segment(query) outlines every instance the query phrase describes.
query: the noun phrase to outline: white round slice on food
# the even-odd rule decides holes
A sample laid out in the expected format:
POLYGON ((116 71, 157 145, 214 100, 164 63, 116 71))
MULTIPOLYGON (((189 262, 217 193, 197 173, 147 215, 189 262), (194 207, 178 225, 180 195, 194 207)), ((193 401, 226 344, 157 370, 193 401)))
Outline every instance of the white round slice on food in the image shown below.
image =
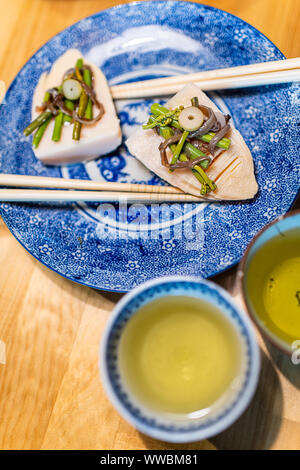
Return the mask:
MULTIPOLYGON (((49 73, 43 73, 40 78, 34 93, 32 105, 32 119, 35 119, 40 113, 35 109, 43 103, 45 92, 50 89, 61 85, 64 74, 69 68, 74 68, 78 59, 83 58, 84 63, 90 66, 94 75, 94 88, 98 101, 102 103, 105 112, 101 119, 92 125, 82 125, 80 140, 76 141, 72 139, 73 124, 64 125, 59 142, 52 141, 52 135, 54 124, 54 119, 52 119, 45 132, 37 149, 33 149, 36 156, 46 164, 52 164, 57 165, 90 160, 99 156, 104 155, 112 151, 120 145, 121 141, 121 132, 119 120, 116 113, 108 84, 104 75, 100 69, 90 62, 85 60, 80 51, 75 49, 70 49, 58 59, 53 65, 49 73)), ((99 110, 93 105, 93 111, 95 117, 98 114, 99 110)))
POLYGON ((82 91, 82 87, 79 81, 74 79, 65 79, 62 85, 62 92, 65 98, 69 100, 75 100, 79 99, 82 91))
POLYGON ((179 120, 179 125, 185 130, 190 132, 198 130, 201 126, 203 122, 204 118, 202 111, 198 108, 194 106, 190 106, 185 108, 184 108, 179 115, 178 122, 179 120))

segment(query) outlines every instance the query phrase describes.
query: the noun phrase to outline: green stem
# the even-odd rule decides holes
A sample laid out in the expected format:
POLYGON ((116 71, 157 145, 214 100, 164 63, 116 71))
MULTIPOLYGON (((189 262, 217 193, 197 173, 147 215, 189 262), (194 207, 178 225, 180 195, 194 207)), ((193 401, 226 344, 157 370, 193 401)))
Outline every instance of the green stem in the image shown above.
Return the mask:
POLYGON ((195 98, 194 96, 191 100, 191 102, 192 106, 199 107, 199 100, 197 96, 195 98))
MULTIPOLYGON (((184 149, 186 149, 191 159, 194 159, 200 157, 205 157, 206 155, 198 149, 191 144, 187 142, 184 146, 184 149)), ((164 127, 160 127, 160 134, 164 139, 168 139, 174 135, 174 132, 171 127, 166 126, 164 127)), ((179 159, 181 161, 187 161, 188 159, 187 155, 185 153, 181 152, 179 159)), ((209 164, 208 160, 206 161, 200 162, 199 165, 200 165, 205 169, 207 168, 209 164)), ((176 149, 176 145, 171 143, 170 148, 173 154, 175 154, 174 153, 176 149)), ((150 116, 149 120, 150 124, 154 120, 152 116, 150 116)))
POLYGON ((50 100, 51 96, 49 92, 46 92, 44 96, 44 101, 43 99, 44 103, 50 100))
POLYGON ((53 129, 52 140, 56 142, 60 141, 62 128, 64 114, 62 113, 64 112, 60 111, 59 112, 55 118, 54 128, 53 129))
MULTIPOLYGON (((221 148, 225 150, 228 150, 230 146, 231 142, 229 138, 223 137, 225 138, 221 139, 217 144, 217 147, 221 148)), ((213 132, 209 132, 209 133, 204 135, 199 139, 205 142, 209 143, 215 135, 215 133, 213 132)))
POLYGON ((81 58, 79 58, 76 63, 76 66, 75 67, 79 69, 81 69, 83 65, 83 59, 81 58))
POLYGON ((216 189, 216 184, 210 179, 200 165, 196 165, 192 168, 195 170, 201 175, 204 181, 209 188, 213 191, 216 189))
MULTIPOLYGON (((152 114, 156 115, 155 116, 168 113, 170 112, 170 110, 163 106, 157 103, 153 103, 150 109, 152 114)), ((224 138, 219 141, 216 146, 225 150, 228 150, 231 142, 229 138, 224 137, 224 138)), ((209 132, 209 133, 202 136, 199 139, 205 142, 209 143, 215 134, 214 132, 209 132)), ((171 125, 177 128, 182 130, 180 126, 177 121, 173 120, 171 125)))
POLYGON ((160 127, 160 134, 164 139, 168 139, 174 135, 174 134, 173 130, 169 127, 165 126, 167 127, 160 127))
POLYGON ((44 111, 33 121, 25 128, 23 132, 25 136, 27 136, 31 134, 34 130, 38 128, 48 120, 48 118, 52 116, 52 115, 51 111, 44 111))
MULTIPOLYGON (((78 116, 80 117, 84 117, 86 110, 88 102, 88 96, 84 90, 83 90, 80 96, 78 108, 78 116)), ((80 136, 82 125, 82 124, 77 121, 74 122, 73 130, 73 134, 72 136, 73 140, 80 140, 80 136)), ((78 64, 79 61, 77 61, 75 72, 76 72, 76 76, 80 81, 84 81, 81 73, 78 64)), ((81 64, 81 68, 83 64, 83 63, 82 59, 81 58, 82 63, 81 64)))
MULTIPOLYGON (((75 107, 75 105, 73 101, 66 99, 65 98, 64 103, 67 109, 70 109, 68 110, 73 111, 75 107)), ((71 123, 73 119, 72 118, 72 117, 66 114, 64 114, 63 117, 63 122, 69 122, 71 123)))
POLYGON ((167 114, 167 113, 171 111, 167 108, 163 106, 158 103, 153 103, 150 108, 151 113, 155 115, 167 114))
MULTIPOLYGON (((44 111, 46 112, 39 115, 37 119, 30 124, 24 131, 24 135, 29 135, 31 133, 36 129, 37 129, 34 136, 32 144, 34 148, 37 148, 44 134, 47 127, 50 122, 52 117, 52 113, 49 111, 44 111), (48 117, 44 114, 48 112, 48 117), (37 122, 41 122, 40 126, 37 122)), ((49 91, 45 92, 43 103, 45 103, 50 100, 51 96, 49 92, 47 92, 49 91)))
MULTIPOLYGON (((169 109, 163 106, 158 103, 155 103, 151 105, 150 110, 152 114, 156 117, 160 115, 163 115, 169 113, 170 111, 169 109)), ((174 120, 172 120, 172 126, 182 131, 184 131, 183 130, 179 124, 178 121, 174 120)))
POLYGON ((191 158, 192 159, 193 159, 201 157, 205 157, 207 155, 200 150, 194 146, 190 143, 188 143, 190 142, 186 143, 185 147, 189 154, 191 158))
MULTIPOLYGON (((193 167, 192 172, 193 174, 201 184, 201 189, 200 191, 201 195, 204 195, 211 190, 215 190, 216 186, 214 182, 210 180, 210 179, 206 174, 203 169, 209 165, 209 161, 203 161, 193 167)), ((192 160, 198 157, 205 156, 202 152, 190 144, 188 142, 185 146, 189 152, 190 157, 192 160), (191 151, 192 149, 192 155, 191 151)), ((160 127, 160 134, 164 139, 168 139, 174 135, 174 131, 169 127, 160 127)), ((185 153, 181 152, 179 156, 179 161, 186 161, 189 159, 185 153)), ((174 155, 176 148, 176 144, 171 144, 170 148, 174 155)))
POLYGON ((192 169, 192 172, 193 174, 201 184, 201 188, 200 193, 202 196, 206 195, 206 194, 209 190, 209 189, 206 184, 201 174, 196 171, 198 170, 192 169))
MULTIPOLYGON (((86 69, 84 69, 83 74, 83 79, 87 86, 91 88, 92 86, 92 78, 90 70, 86 69)), ((89 119, 93 119, 93 106, 91 98, 89 98, 85 113, 85 118, 89 119)))
POLYGON ((209 166, 210 162, 210 157, 209 157, 197 148, 192 145, 193 144, 187 143, 186 143, 184 147, 184 148, 192 161, 193 160, 200 157, 207 157, 207 160, 203 160, 203 161, 199 163, 203 169, 205 169, 209 166))
POLYGON ((142 127, 144 130, 151 129, 152 129, 157 126, 156 120, 155 122, 153 119, 151 123, 150 121, 151 115, 148 122, 148 123, 143 125, 142 127))
POLYGON ((184 144, 187 137, 188 137, 189 133, 188 131, 184 131, 176 147, 172 157, 171 164, 175 164, 177 161, 180 155, 184 144))
POLYGON ((77 121, 75 121, 73 127, 72 139, 75 140, 79 141, 80 139, 81 127, 81 123, 80 123, 77 121))
MULTIPOLYGON (((170 127, 166 126, 167 127, 160 127, 160 134, 164 139, 168 139, 174 135, 174 133, 172 129, 170 127)), ((171 144, 169 147, 173 154, 175 153, 176 149, 176 144, 171 144)), ((187 156, 182 153, 181 153, 180 157, 185 157, 186 160, 185 161, 187 160, 187 156)))
POLYGON ((34 135, 33 141, 32 144, 33 148, 37 148, 45 132, 45 131, 49 124, 51 120, 51 116, 50 116, 47 121, 44 122, 37 130, 34 135))

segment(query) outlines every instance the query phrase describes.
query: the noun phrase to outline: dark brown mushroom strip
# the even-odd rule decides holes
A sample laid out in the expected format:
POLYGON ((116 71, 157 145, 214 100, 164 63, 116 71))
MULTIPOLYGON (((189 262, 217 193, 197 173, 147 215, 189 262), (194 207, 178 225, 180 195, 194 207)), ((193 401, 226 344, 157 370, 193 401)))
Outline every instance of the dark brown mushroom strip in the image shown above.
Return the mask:
POLYGON ((168 168, 170 167, 167 157, 166 152, 168 146, 179 141, 182 133, 175 135, 173 135, 173 136, 169 138, 164 140, 159 146, 159 149, 161 157, 161 161, 162 165, 168 168))
POLYGON ((55 106, 54 102, 48 101, 44 103, 45 109, 49 109, 55 117, 58 113, 58 111, 56 107, 55 106))
POLYGON ((198 138, 208 133, 212 128, 215 124, 217 120, 215 115, 212 109, 208 107, 203 105, 199 105, 199 109, 203 112, 209 113, 207 119, 204 123, 199 129, 189 134, 190 139, 191 138, 198 137, 198 138))
POLYGON ((183 132, 181 132, 183 131, 175 127, 171 126, 173 130, 174 134, 175 135, 179 135, 181 136, 183 132))
POLYGON ((40 112, 38 113, 44 112, 47 108, 48 107, 44 104, 41 106, 36 106, 35 108, 36 112, 40 112))
POLYGON ((159 148, 161 159, 161 164, 166 167, 169 168, 169 164, 166 153, 166 149, 161 146, 163 145, 160 145, 159 148))
POLYGON ((178 169, 187 168, 191 169, 196 165, 204 161, 208 161, 209 163, 211 162, 211 158, 208 156, 204 156, 206 157, 199 157, 192 160, 182 161, 178 161, 174 164, 169 166, 169 168, 173 170, 178 169))
POLYGON ((195 138, 190 139, 190 138, 185 139, 195 147, 204 153, 209 153, 209 149, 208 148, 209 144, 206 142, 200 141, 199 139, 195 138))
POLYGON ((182 133, 183 132, 181 132, 174 135, 168 139, 166 139, 162 142, 161 143, 158 148, 160 153, 161 164, 167 168, 170 168, 170 165, 168 161, 167 154, 167 149, 169 145, 174 144, 180 140, 182 133))
POLYGON ((36 106, 36 111, 38 112, 42 112, 48 109, 52 112, 54 116, 57 115, 57 109, 55 108, 56 104, 55 101, 56 99, 60 94, 57 89, 58 88, 52 88, 46 91, 50 95, 50 99, 45 102, 45 100, 41 106, 36 106))
POLYGON ((50 95, 52 98, 52 99, 56 98, 59 94, 61 94, 58 90, 58 89, 54 87, 52 88, 47 90, 47 91, 50 95))
POLYGON ((73 112, 66 107, 64 102, 64 98, 63 95, 60 94, 54 99, 53 104, 59 108, 62 112, 71 117, 73 117, 73 112))
POLYGON ((81 84, 86 93, 93 102, 95 105, 97 101, 96 95, 93 89, 88 86, 84 81, 80 80, 77 81, 81 84))
POLYGON ((79 117, 77 111, 73 111, 72 115, 73 119, 77 121, 82 124, 87 125, 92 125, 101 119, 105 112, 103 105, 97 101, 96 107, 97 106, 99 110, 99 112, 97 116, 92 119, 88 119, 81 117, 79 117))
POLYGON ((215 149, 218 142, 228 133, 230 129, 230 125, 227 123, 223 128, 219 130, 211 140, 209 143, 209 150, 212 155, 214 155, 215 149))
POLYGON ((229 114, 224 115, 223 113, 219 112, 215 112, 216 119, 216 123, 214 125, 211 129, 212 132, 218 132, 227 124, 231 117, 229 114))
POLYGON ((58 112, 57 107, 57 102, 60 98, 61 97, 63 98, 62 94, 56 89, 58 88, 52 88, 46 91, 50 95, 50 99, 42 104, 42 106, 37 106, 36 109, 38 112, 42 112, 48 109, 51 111, 54 116, 56 116, 58 112))
POLYGON ((75 76, 75 68, 70 68, 64 73, 63 77, 62 81, 63 81, 67 78, 69 78, 75 76))
MULTIPOLYGON (((83 117, 79 117, 77 111, 74 110, 72 114, 73 119, 84 125, 92 125, 101 119, 105 112, 104 106, 97 100, 96 95, 93 89, 88 86, 84 81, 80 80, 78 80, 88 96, 91 100, 94 105, 99 109, 99 113, 98 114, 95 118, 91 119, 87 119, 83 117)), ((90 70, 88 66, 84 67, 90 70)))
POLYGON ((166 150, 168 146, 179 141, 181 137, 182 133, 183 132, 181 132, 177 134, 172 136, 169 138, 164 140, 160 145, 161 146, 166 150))

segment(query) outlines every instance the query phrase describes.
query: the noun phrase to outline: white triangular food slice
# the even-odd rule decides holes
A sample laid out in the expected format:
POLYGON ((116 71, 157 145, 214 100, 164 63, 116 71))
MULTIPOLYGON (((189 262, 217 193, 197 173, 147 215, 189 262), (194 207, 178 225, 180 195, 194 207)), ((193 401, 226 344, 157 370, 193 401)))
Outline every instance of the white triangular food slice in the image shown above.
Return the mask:
MULTIPOLYGON (((254 167, 251 153, 240 133, 232 127, 227 136, 231 139, 231 145, 229 149, 221 153, 213 159, 212 163, 206 171, 207 175, 216 183, 217 189, 213 192, 209 192, 206 198, 217 200, 243 200, 253 198, 257 192, 258 188, 254 173, 254 167)), ((170 172, 166 167, 162 166, 160 154, 158 147, 163 140, 153 129, 145 130, 141 128, 135 133, 127 139, 126 144, 130 152, 148 168, 160 177, 174 186, 179 188, 185 192, 199 197, 201 185, 192 174, 190 169, 180 169, 170 172)), ((186 107, 191 105, 191 98, 198 96, 200 104, 210 107, 215 111, 219 111, 216 105, 194 84, 188 84, 168 101, 165 106, 170 109, 174 109, 181 105, 186 107)), ((169 149, 167 152, 169 161, 171 153, 169 149)))
MULTIPOLYGON (((40 114, 36 110, 36 106, 41 106, 44 99, 45 92, 49 89, 60 85, 64 74, 67 70, 74 67, 79 58, 83 58, 85 64, 89 65, 92 69, 94 76, 94 88, 98 101, 103 104, 105 112, 103 116, 99 121, 92 125, 83 125, 81 131, 80 141, 72 140, 73 125, 64 125, 62 130, 60 142, 55 142, 51 139, 54 125, 54 119, 52 119, 45 132, 37 149, 33 149, 36 156, 46 164, 57 164, 72 163, 89 160, 101 155, 108 154, 121 144, 121 131, 119 121, 114 106, 107 81, 101 70, 83 57, 79 50, 74 49, 70 49, 57 60, 53 65, 49 73, 42 74, 34 93, 32 105, 32 119, 34 119, 40 114)), ((98 115, 99 110, 94 106, 93 108, 94 116, 98 115)))

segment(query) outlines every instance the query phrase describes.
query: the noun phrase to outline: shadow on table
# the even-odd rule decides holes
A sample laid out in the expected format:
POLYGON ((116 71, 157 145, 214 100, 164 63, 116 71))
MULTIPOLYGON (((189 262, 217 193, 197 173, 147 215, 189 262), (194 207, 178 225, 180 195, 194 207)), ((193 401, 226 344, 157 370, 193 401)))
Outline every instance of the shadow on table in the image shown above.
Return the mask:
POLYGON ((36 264, 39 268, 48 279, 60 289, 62 288, 68 292, 74 297, 81 301, 84 301, 93 306, 103 308, 103 301, 107 300, 112 305, 107 308, 112 311, 114 304, 120 300, 124 294, 123 293, 113 292, 104 291, 89 287, 73 281, 62 276, 56 275, 58 274, 41 263, 36 264))
POLYGON ((104 291, 93 289, 102 296, 104 297, 111 302, 116 303, 125 295, 124 293, 114 292, 104 291))
POLYGON ((193 443, 185 444, 170 444, 165 442, 157 441, 142 434, 140 435, 147 449, 152 450, 174 449, 175 450, 210 450, 214 449, 227 450, 249 450, 270 449, 277 436, 280 427, 283 404, 283 397, 280 382, 277 373, 270 360, 262 350, 261 355, 262 365, 260 378, 257 390, 252 401, 247 409, 237 421, 225 431, 210 439, 193 443))
POLYGON ((261 351, 261 370, 260 377, 257 389, 252 401, 247 409, 239 419, 227 430, 210 440, 218 449, 228 450, 251 450, 270 449, 277 436, 280 426, 282 418, 283 400, 283 395, 281 386, 278 375, 271 361, 263 351, 261 351))

